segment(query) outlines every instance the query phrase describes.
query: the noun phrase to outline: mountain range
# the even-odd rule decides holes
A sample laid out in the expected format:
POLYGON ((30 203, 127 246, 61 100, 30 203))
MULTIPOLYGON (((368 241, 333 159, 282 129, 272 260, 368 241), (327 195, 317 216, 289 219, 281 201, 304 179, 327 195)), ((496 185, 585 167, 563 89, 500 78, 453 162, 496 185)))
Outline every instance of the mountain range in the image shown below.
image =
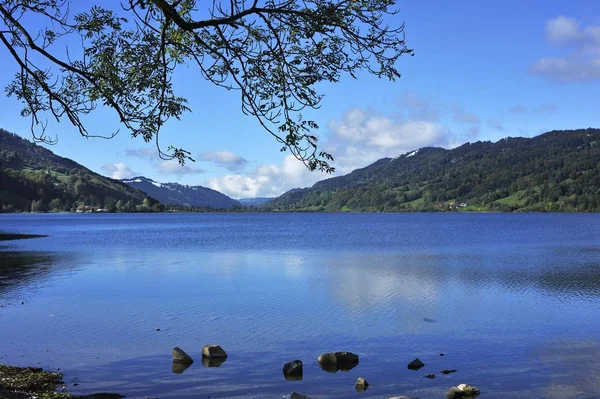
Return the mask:
POLYGON ((496 142, 484 141, 468 143, 453 149, 426 147, 392 158, 383 158, 364 168, 358 169, 346 175, 320 181, 309 188, 292 190, 265 204, 266 210, 285 211, 426 211, 449 210, 484 211, 600 211, 600 129, 553 131, 531 138, 505 138, 496 142))
POLYGON ((138 176, 130 179, 123 179, 120 181, 144 192, 148 195, 156 199, 165 205, 177 205, 187 207, 205 207, 217 209, 226 209, 242 206, 239 202, 215 190, 201 186, 189 186, 176 183, 161 183, 142 176, 138 176))
POLYGON ((484 141, 468 143, 453 149, 426 147, 392 158, 384 158, 346 175, 319 181, 309 188, 293 189, 274 199, 266 198, 235 200, 217 191, 201 186, 187 186, 174 183, 161 183, 141 176, 121 181, 102 176, 69 159, 58 156, 47 149, 0 129, 0 211, 34 211, 100 208, 110 211, 160 211, 164 209, 162 204, 183 207, 243 210, 286 211, 443 211, 452 210, 475 211, 600 211, 600 129, 553 131, 531 138, 505 138, 496 142, 484 141))

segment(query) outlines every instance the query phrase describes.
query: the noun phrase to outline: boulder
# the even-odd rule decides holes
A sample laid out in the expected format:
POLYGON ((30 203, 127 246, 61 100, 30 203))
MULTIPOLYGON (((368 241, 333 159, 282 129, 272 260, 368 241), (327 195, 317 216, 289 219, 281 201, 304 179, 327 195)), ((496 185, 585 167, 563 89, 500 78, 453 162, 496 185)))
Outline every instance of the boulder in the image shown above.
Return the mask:
POLYGON ((355 354, 350 352, 335 352, 335 354, 337 361, 338 367, 340 364, 347 365, 356 365, 359 363, 359 359, 358 355, 355 354))
POLYGON ((449 399, 463 399, 464 397, 464 392, 463 392, 456 387, 451 387, 446 394, 446 398, 449 399))
POLYGON ((178 347, 176 347, 172 349, 172 358, 174 363, 186 364, 189 365, 193 363, 193 359, 186 353, 181 349, 178 347))
POLYGON ((301 380, 303 375, 303 365, 302 361, 298 360, 294 360, 287 363, 283 366, 283 372, 285 380, 301 380))
POLYGON ((479 396, 480 392, 477 388, 470 386, 466 384, 461 384, 455 387, 451 387, 446 394, 446 399, 473 399, 479 396))
POLYGON ((465 384, 460 384, 456 387, 459 389, 469 395, 478 395, 480 394, 480 390, 475 387, 465 384))
POLYGON ((290 395, 290 399, 310 399, 309 397, 295 392, 294 392, 290 395))
POLYGON ((456 369, 446 369, 439 371, 443 374, 448 374, 453 373, 457 371, 456 369))
POLYGON ((210 344, 212 345, 204 345, 202 349, 202 353, 203 357, 214 358, 225 358, 227 357, 227 353, 218 345, 214 345, 210 344))
POLYGON ((364 378, 360 377, 359 377, 356 382, 355 384, 355 388, 357 392, 363 392, 367 390, 369 386, 369 384, 364 378))
POLYGON ((425 376, 425 377, 429 379, 434 379, 436 377, 435 374, 431 374, 431 373, 425 376))
POLYGON ((319 356, 317 362, 318 360, 319 365, 324 366, 336 366, 337 364, 337 357, 335 353, 324 353, 319 356))
POLYGON ((412 370, 418 370, 423 367, 425 366, 425 364, 417 358, 416 359, 409 363, 407 367, 412 370))

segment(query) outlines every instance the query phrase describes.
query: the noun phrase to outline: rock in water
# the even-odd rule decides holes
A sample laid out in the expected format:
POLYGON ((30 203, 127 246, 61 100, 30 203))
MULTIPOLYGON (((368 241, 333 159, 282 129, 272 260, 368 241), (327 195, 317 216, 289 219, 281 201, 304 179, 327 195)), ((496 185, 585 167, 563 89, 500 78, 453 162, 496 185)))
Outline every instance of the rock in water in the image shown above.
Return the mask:
POLYGON ((213 358, 225 358, 227 357, 227 353, 218 345, 205 345, 202 349, 202 354, 204 357, 213 358))
POLYGON ((321 354, 318 358, 318 363, 322 366, 336 366, 337 364, 337 358, 335 354, 336 353, 324 353, 326 354, 321 354))
POLYGON ((465 384, 461 384, 456 387, 468 395, 478 395, 480 394, 480 390, 472 386, 465 384))
POLYGON ((439 371, 443 374, 448 374, 453 373, 457 371, 456 369, 446 369, 439 371))
POLYGON ((294 392, 290 395, 290 399, 310 399, 309 397, 295 392, 294 392))
POLYGON ((347 366, 351 366, 350 368, 354 367, 359 364, 359 359, 358 355, 355 354, 350 352, 344 352, 335 352, 336 359, 337 361, 337 365, 339 368, 347 366))
POLYGON ((412 370, 418 370, 426 365, 417 358, 416 359, 409 363, 407 367, 412 370))
POLYGON ((369 386, 369 384, 364 378, 360 377, 359 377, 356 382, 355 384, 355 388, 357 392, 363 392, 367 390, 369 386))
POLYGON ((446 394, 446 399, 472 399, 478 397, 480 393, 480 390, 472 386, 465 384, 461 384, 455 387, 451 387, 446 394))
POLYGON ((283 372, 285 380, 301 380, 303 375, 303 366, 302 361, 298 360, 294 360, 287 363, 283 366, 283 372))
POLYGON ((318 362, 321 368, 325 371, 334 373, 341 370, 344 371, 348 371, 353 368, 357 366, 359 362, 359 358, 356 354, 349 352, 345 352, 325 353, 318 357, 318 362))
POLYGON ((435 374, 429 374, 425 376, 426 378, 430 379, 434 379, 436 377, 435 374))
POLYGON ((193 363, 194 362, 192 358, 186 353, 181 349, 179 347, 175 347, 172 351, 172 356, 174 364, 175 363, 188 364, 188 365, 193 363))

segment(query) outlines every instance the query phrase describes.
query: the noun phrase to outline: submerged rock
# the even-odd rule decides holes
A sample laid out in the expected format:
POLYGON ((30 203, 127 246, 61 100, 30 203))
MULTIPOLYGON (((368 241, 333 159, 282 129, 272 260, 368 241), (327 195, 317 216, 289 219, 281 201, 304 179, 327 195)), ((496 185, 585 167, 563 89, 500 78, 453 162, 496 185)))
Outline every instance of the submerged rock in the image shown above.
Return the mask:
POLYGON ((419 359, 417 357, 416 359, 409 363, 407 367, 412 370, 418 370, 426 365, 419 359))
POLYGON ((425 377, 429 379, 434 379, 436 377, 435 374, 431 374, 431 373, 425 376, 425 377))
POLYGON ((181 349, 179 347, 175 347, 172 351, 172 356, 174 364, 175 363, 188 364, 188 365, 193 363, 194 362, 192 358, 186 353, 181 349))
POLYGON ((448 374, 453 373, 457 371, 456 369, 446 369, 439 371, 443 374, 448 374))
POLYGON ((480 393, 480 390, 472 386, 465 384, 461 384, 455 387, 451 387, 446 394, 446 399, 472 399, 478 397, 480 393))
POLYGON ((356 382, 355 384, 355 388, 357 392, 363 392, 367 390, 369 386, 369 384, 364 378, 360 377, 359 377, 356 382))
POLYGON ((294 392, 290 395, 290 399, 310 399, 309 397, 295 392, 294 392))
POLYGON ((204 345, 202 349, 202 354, 204 357, 213 358, 225 358, 227 357, 227 353, 218 345, 204 345))
POLYGON ((285 380, 301 380, 303 375, 303 365, 302 361, 298 360, 294 360, 287 363, 283 366, 283 372, 285 380))

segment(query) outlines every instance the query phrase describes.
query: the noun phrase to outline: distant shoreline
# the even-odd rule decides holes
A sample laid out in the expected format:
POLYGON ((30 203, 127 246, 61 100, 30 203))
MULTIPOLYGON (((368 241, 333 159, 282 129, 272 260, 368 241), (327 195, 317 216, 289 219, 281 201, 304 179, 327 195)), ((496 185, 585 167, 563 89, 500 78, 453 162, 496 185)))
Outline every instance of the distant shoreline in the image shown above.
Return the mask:
POLYGON ((0 232, 0 241, 4 241, 15 240, 25 239, 42 238, 47 237, 47 235, 33 234, 8 233, 4 233, 0 232))

